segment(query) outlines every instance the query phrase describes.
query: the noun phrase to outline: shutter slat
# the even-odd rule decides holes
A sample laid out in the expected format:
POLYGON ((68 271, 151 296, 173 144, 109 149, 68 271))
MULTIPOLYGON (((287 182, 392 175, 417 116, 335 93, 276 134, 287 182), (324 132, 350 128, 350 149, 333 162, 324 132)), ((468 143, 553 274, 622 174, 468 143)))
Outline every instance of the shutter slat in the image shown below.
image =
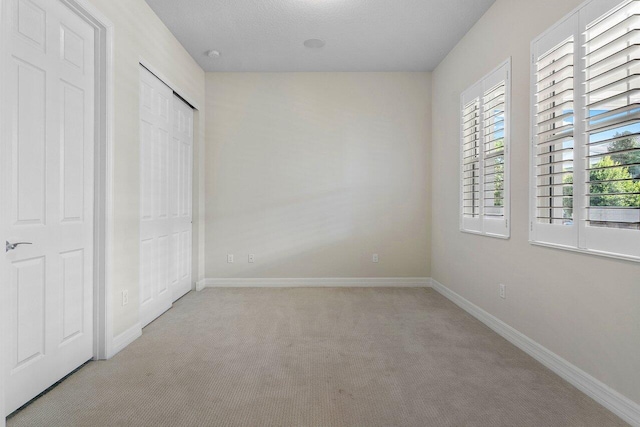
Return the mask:
MULTIPOLYGON (((561 138, 560 138, 547 141, 541 142, 536 145, 538 148, 542 148, 557 145, 571 142, 572 144, 574 139, 572 135, 561 138)), ((573 149, 573 147, 570 148, 573 149)))
POLYGON ((630 75, 636 75, 640 74, 640 59, 632 59, 594 77, 587 79, 585 82, 588 92, 597 89, 617 80, 624 78, 630 75))
MULTIPOLYGON (((585 157, 589 158, 596 158, 622 154, 627 154, 631 153, 640 154, 640 147, 636 147, 638 148, 633 148, 625 149, 614 151, 609 151, 605 153, 590 154, 585 157)), ((627 164, 621 164, 621 166, 625 166, 627 164)))
MULTIPOLYGON (((596 97, 597 99, 598 92, 610 90, 616 86, 629 83, 636 80, 640 77, 640 73, 632 73, 620 78, 614 80, 609 83, 599 87, 591 89, 586 91, 586 94, 592 97, 596 97)), ((608 72, 603 75, 598 77, 606 76, 613 73, 608 72)))
POLYGON ((561 171, 559 172, 553 172, 537 174, 537 177, 552 177, 566 175, 573 175, 573 172, 571 171, 561 171))
POLYGON ((567 134, 573 135, 573 124, 568 124, 563 126, 545 131, 538 133, 538 137, 542 138, 546 142, 566 137, 567 134))
MULTIPOLYGON (((595 41, 602 35, 607 33, 607 32, 621 23, 627 20, 627 17, 635 15, 640 12, 640 6, 637 1, 631 1, 623 7, 609 15, 589 26, 586 34, 588 41, 595 41)), ((631 24, 635 24, 632 21, 631 24)))
POLYGON ((569 112, 564 113, 538 122, 537 125, 540 126, 544 126, 554 122, 561 121, 568 118, 572 118, 573 116, 573 111, 569 111, 569 112))
POLYGON ((589 79, 599 77, 615 68, 628 63, 630 61, 636 60, 640 59, 640 45, 636 44, 627 47, 618 52, 614 53, 609 56, 587 65, 586 70, 589 79))
POLYGON ((559 194, 561 195, 539 195, 535 197, 540 198, 565 198, 569 199, 574 197, 571 195, 559 194))
POLYGON ((559 92, 553 96, 544 100, 538 100, 537 105, 538 111, 546 112, 547 109, 554 107, 564 102, 573 101, 573 88, 569 88, 559 92))
POLYGON ((571 88, 573 88, 573 74, 570 75, 555 82, 553 85, 547 86, 543 88, 539 88, 536 94, 543 102, 555 94, 556 92, 571 88))
POLYGON ((565 114, 562 112, 567 111, 573 113, 573 99, 571 98, 570 100, 559 103, 557 103, 553 106, 549 108, 545 109, 541 109, 538 114, 538 116, 544 116, 554 114, 559 114, 557 113, 565 114))
POLYGON ((616 164, 609 166, 591 167, 585 169, 588 171, 592 171, 603 170, 619 168, 627 168, 631 166, 640 166, 640 162, 633 162, 635 163, 630 163, 622 165, 620 164, 616 164))
POLYGON ((537 82, 537 86, 546 88, 551 85, 556 83, 558 79, 561 79, 566 77, 573 76, 573 63, 570 63, 557 70, 553 73, 548 75, 548 76, 541 79, 537 82))
POLYGON ((591 42, 587 43, 587 64, 591 63, 595 63, 602 59, 609 57, 613 54, 616 53, 630 45, 636 45, 640 44, 640 33, 637 28, 620 35, 616 38, 600 46, 593 49, 588 48, 593 45, 591 42))
POLYGON ((563 148, 551 151, 540 151, 539 149, 537 155, 540 157, 544 156, 547 157, 550 155, 556 155, 554 154, 573 152, 573 147, 569 148, 563 148))
POLYGON ((491 112, 489 114, 493 115, 496 111, 504 111, 505 95, 503 94, 493 100, 488 102, 484 104, 483 108, 485 112, 487 111, 491 112), (502 106, 504 108, 498 108, 502 106))
POLYGON ((488 120, 494 119, 494 118, 504 114, 505 113, 504 109, 500 110, 495 110, 494 113, 484 119, 485 121, 488 120))
POLYGON ((573 163, 573 159, 562 159, 564 160, 560 160, 543 163, 540 163, 535 166, 540 167, 541 167, 553 165, 558 164, 565 164, 563 163, 571 164, 573 163))
POLYGON ((611 127, 616 128, 620 127, 624 123, 628 123, 632 124, 638 122, 640 119, 640 103, 634 103, 618 108, 614 109, 607 112, 592 116, 587 119, 587 127, 590 132, 602 132, 611 127))
POLYGON ((587 111, 597 109, 597 107, 612 103, 616 101, 624 100, 624 98, 629 98, 633 97, 640 100, 640 88, 633 88, 624 91, 611 96, 607 98, 601 99, 587 104, 587 111))
POLYGON ((565 66, 569 64, 573 64, 573 47, 571 52, 563 54, 562 56, 542 67, 538 68, 537 74, 539 77, 539 81, 547 77, 554 72, 565 67, 565 66))

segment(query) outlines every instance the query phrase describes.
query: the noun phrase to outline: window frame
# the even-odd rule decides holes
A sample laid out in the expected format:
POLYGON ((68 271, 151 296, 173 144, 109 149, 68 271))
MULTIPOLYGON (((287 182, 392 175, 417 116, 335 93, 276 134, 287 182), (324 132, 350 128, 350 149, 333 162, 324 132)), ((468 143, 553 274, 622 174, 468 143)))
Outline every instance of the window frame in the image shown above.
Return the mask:
POLYGON ((459 230, 464 233, 479 235, 501 239, 509 239, 511 228, 511 159, 511 57, 509 57, 494 69, 461 93, 459 104, 459 135, 458 139, 459 157, 459 230), (483 130, 484 104, 483 99, 487 91, 504 82, 504 156, 503 187, 503 216, 498 219, 485 215, 484 197, 485 191, 485 135, 483 130), (479 145, 480 149, 479 160, 479 188, 480 200, 479 213, 477 217, 466 216, 464 210, 464 183, 465 179, 464 160, 463 118, 465 106, 472 102, 475 98, 479 98, 479 105, 480 117, 479 122, 480 130, 479 145))
POLYGON ((529 184, 529 243, 533 245, 604 257, 640 262, 640 250, 631 250, 635 241, 640 249, 640 230, 609 228, 587 225, 587 163, 586 158, 588 138, 586 127, 587 116, 585 99, 586 93, 584 72, 586 68, 585 57, 586 52, 585 35, 589 26, 604 19, 629 4, 631 0, 587 0, 531 41, 530 52, 530 99, 529 184), (537 54, 543 54, 555 45, 548 39, 561 43, 563 31, 574 26, 569 35, 574 35, 574 146, 573 169, 573 217, 571 226, 556 224, 542 224, 537 221, 537 213, 536 136, 536 70, 537 54), (537 49, 540 43, 548 45, 547 49, 537 49))

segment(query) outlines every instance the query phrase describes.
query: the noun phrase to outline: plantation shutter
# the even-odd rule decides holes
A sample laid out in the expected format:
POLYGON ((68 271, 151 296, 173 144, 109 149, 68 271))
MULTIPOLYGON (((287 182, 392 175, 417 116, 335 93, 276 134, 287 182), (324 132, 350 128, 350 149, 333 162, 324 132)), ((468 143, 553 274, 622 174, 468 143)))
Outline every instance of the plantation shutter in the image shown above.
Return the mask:
POLYGON ((584 62, 583 67, 585 99, 584 117, 585 125, 584 155, 585 159, 585 181, 584 238, 580 238, 583 248, 614 254, 640 256, 640 141, 640 1, 604 1, 600 0, 583 11, 581 26, 584 36, 584 62))
POLYGON ((480 194, 480 99, 477 97, 470 102, 463 106, 462 117, 462 147, 463 189, 462 194, 463 216, 469 218, 477 218, 481 215, 480 194))
POLYGON ((587 169, 587 222, 591 226, 640 230, 640 45, 640 10, 638 2, 633 1, 589 28, 586 33, 586 56, 585 73, 586 81, 587 155, 588 162, 587 169))
POLYGON ((577 228, 574 222, 574 168, 576 88, 575 72, 577 44, 574 33, 578 15, 572 15, 534 44, 532 74, 533 96, 532 187, 532 218, 531 229, 534 240, 555 244, 573 246, 577 245, 577 228))
POLYGON ((509 211, 508 156, 508 135, 509 127, 508 112, 510 59, 462 94, 461 101, 461 230, 497 237, 509 237, 508 218, 509 211))
POLYGON ((536 40, 532 46, 533 129, 531 241, 568 247, 592 253, 640 260, 640 0, 592 0, 536 40))
POLYGON ((483 99, 482 125, 484 136, 484 198, 484 216, 499 217, 504 217, 504 164, 505 148, 504 144, 505 136, 505 80, 485 92, 483 99))
POLYGON ((483 181, 483 230, 485 234, 501 237, 509 237, 508 219, 509 213, 509 164, 508 160, 509 140, 509 96, 510 86, 509 81, 510 61, 507 62, 483 79, 483 94, 481 102, 482 113, 483 181))

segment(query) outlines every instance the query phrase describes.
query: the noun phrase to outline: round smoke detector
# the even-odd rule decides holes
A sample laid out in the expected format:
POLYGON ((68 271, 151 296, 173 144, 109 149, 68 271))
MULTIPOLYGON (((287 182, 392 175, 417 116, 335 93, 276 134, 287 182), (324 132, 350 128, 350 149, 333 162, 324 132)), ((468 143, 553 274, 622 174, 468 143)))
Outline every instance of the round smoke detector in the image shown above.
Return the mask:
POLYGON ((319 49, 325 46, 325 41, 324 41, 320 39, 309 39, 305 41, 304 42, 304 46, 311 49, 319 49))

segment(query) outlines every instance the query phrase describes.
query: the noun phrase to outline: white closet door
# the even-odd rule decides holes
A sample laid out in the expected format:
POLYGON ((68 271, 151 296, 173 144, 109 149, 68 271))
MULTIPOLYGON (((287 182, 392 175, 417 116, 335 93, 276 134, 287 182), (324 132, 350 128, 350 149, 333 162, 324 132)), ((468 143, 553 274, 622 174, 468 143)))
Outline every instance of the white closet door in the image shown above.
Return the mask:
POLYGON ((171 223, 171 230, 170 251, 172 260, 170 271, 172 295, 174 301, 181 297, 191 290, 192 242, 192 169, 193 147, 193 109, 178 97, 174 95, 173 102, 173 136, 171 150, 170 209, 171 223))
POLYGON ((6 351, 5 377, 6 387, 5 410, 8 415, 93 356, 93 309, 94 97, 94 30, 58 0, 8 0, 6 20, 1 29, 6 37, 8 50, 0 62, 5 65, 2 128, 0 143, 1 172, 4 183, 1 202, 4 213, 0 226, 9 243, 30 242, 13 248, 8 244, 1 260, 2 286, 8 286, 8 342, 1 342, 2 351, 6 351))
POLYGON ((169 150, 172 140, 173 122, 172 106, 173 100, 173 91, 142 66, 140 69, 141 76, 140 97, 140 166, 141 176, 140 201, 140 319, 144 327, 172 306, 172 291, 170 287, 170 271, 173 267, 174 262, 170 254, 173 241, 170 210, 172 206, 169 188, 173 183, 169 165, 174 163, 174 154, 169 150))

